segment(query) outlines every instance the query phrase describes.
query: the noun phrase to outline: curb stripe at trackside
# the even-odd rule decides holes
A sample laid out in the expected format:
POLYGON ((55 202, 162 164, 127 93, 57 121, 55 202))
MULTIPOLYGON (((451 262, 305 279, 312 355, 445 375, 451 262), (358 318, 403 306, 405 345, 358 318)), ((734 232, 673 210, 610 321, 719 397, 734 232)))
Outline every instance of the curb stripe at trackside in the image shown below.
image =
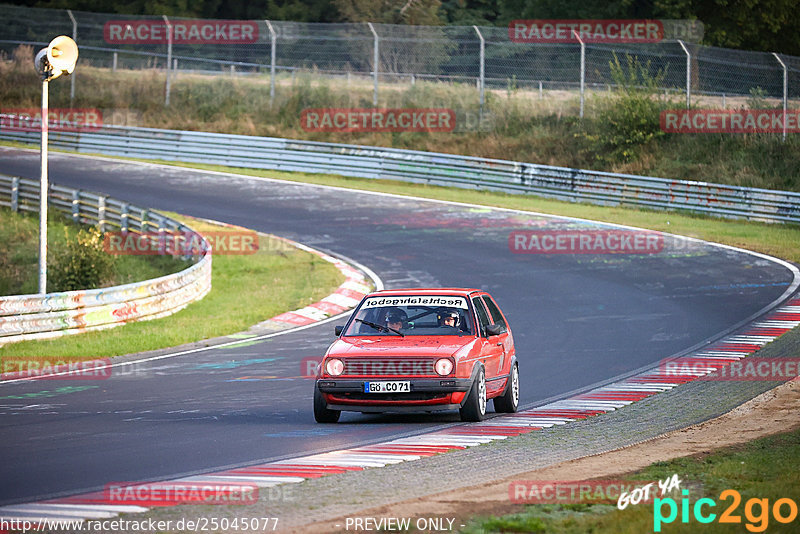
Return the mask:
MULTIPOLYGON (((101 491, 86 494, 38 502, 0 507, 0 520, 18 519, 35 523, 42 520, 62 520, 80 521, 115 517, 121 513, 140 513, 149 510, 149 506, 138 506, 134 504, 111 503, 101 491)), ((316 255, 333 264, 345 277, 345 281, 330 295, 317 302, 303 308, 278 315, 266 321, 281 328, 310 325, 333 317, 355 306, 371 289, 366 276, 343 261, 322 252, 298 243, 289 242, 297 248, 316 255)), ((300 481, 317 476, 344 472, 352 468, 363 469, 362 464, 353 464, 334 469, 310 471, 294 476, 289 472, 278 472, 274 474, 260 473, 252 476, 220 473, 178 479, 158 484, 168 484, 172 482, 191 482, 199 484, 223 484, 244 483, 265 487, 300 481)), ((382 280, 364 267, 378 290, 383 288, 382 280)), ((373 466, 382 466, 389 462, 374 462, 373 466)), ((403 459, 393 459, 392 463, 404 461, 403 459)), ((171 355, 152 358, 160 359, 171 355)), ((172 355, 183 354, 179 352, 172 355)))
MULTIPOLYGON (((740 360, 796 326, 795 321, 782 321, 775 318, 790 315, 800 318, 800 299, 794 299, 786 306, 779 308, 764 320, 746 327, 751 329, 766 325, 770 333, 762 331, 759 335, 735 334, 716 343, 710 348, 671 360, 676 366, 671 372, 656 367, 620 381, 538 407, 468 425, 458 425, 442 430, 386 442, 184 478, 163 482, 192 482, 200 484, 240 483, 268 487, 336 474, 395 464, 504 439, 609 412, 699 378, 732 362, 740 360)), ((109 505, 100 494, 95 493, 28 504, 0 507, 2 519, 88 519, 113 516, 119 513, 143 512, 149 508, 142 506, 109 505)))
MULTIPOLYGON (((531 432, 612 411, 638 400, 698 378, 704 374, 696 372, 694 366, 691 371, 679 371, 668 373, 658 369, 652 369, 612 384, 606 385, 578 395, 514 414, 505 415, 480 423, 456 426, 444 430, 367 446, 252 466, 238 470, 213 473, 196 477, 197 482, 232 478, 260 480, 264 484, 295 482, 299 479, 312 478, 406 461, 446 450, 460 449, 507 438, 527 431, 531 432), (417 447, 425 452, 412 452, 417 447), (635 391, 642 395, 629 395, 635 391), (516 432, 517 426, 524 432, 516 432)), ((765 327, 770 330, 756 332, 744 331, 736 336, 730 336, 691 356, 678 357, 674 362, 693 361, 699 356, 721 355, 726 362, 744 358, 800 323, 800 298, 772 312, 765 320, 749 325, 750 329, 765 327)), ((52 505, 62 504, 65 518, 75 519, 75 515, 67 515, 94 502, 103 505, 96 493, 62 499, 55 499, 32 504, 52 505)), ((348 287, 334 294, 341 299, 358 300, 348 287)), ((13 507, 0 507, 0 518, 15 518, 13 507)), ((307 318, 299 309, 290 319, 307 318)), ((710 364, 703 368, 710 372, 717 367, 710 364)), ((322 301, 337 302, 330 296, 322 301)), ((36 517, 29 512, 24 512, 25 517, 36 517)), ((761 258, 765 256, 747 251, 761 258)), ((734 248, 717 244, 722 248, 734 248)))

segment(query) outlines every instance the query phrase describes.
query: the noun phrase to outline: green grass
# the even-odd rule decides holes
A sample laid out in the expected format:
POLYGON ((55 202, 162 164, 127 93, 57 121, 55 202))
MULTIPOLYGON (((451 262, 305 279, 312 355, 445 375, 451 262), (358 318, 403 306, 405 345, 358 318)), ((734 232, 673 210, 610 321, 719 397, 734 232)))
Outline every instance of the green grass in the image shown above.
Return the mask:
MULTIPOLYGON (((692 508, 698 499, 704 497, 712 499, 717 503, 715 508, 703 507, 703 514, 714 513, 718 515, 713 523, 701 524, 695 520, 690 510, 688 523, 683 524, 681 517, 681 496, 674 496, 679 513, 673 523, 661 525, 661 533, 717 533, 758 531, 775 532, 797 533, 800 517, 788 524, 780 524, 771 513, 777 499, 789 498, 799 507, 797 474, 800 469, 800 430, 757 440, 742 446, 726 449, 707 455, 683 458, 653 464, 645 469, 623 477, 627 480, 664 480, 676 473, 682 481, 682 489, 689 489, 688 502, 692 508), (737 490, 741 496, 741 503, 731 512, 741 518, 741 524, 719 524, 719 515, 734 503, 731 497, 720 499, 721 492, 727 489, 737 490), (761 515, 759 507, 751 504, 751 517, 745 515, 749 499, 769 499, 770 515, 766 518, 761 515)), ((641 504, 618 511, 614 505, 602 504, 527 505, 522 512, 499 517, 478 518, 471 520, 461 532, 468 534, 499 532, 519 532, 569 534, 594 532, 628 534, 636 534, 654 531, 654 504, 641 504)), ((782 505, 782 515, 789 515, 789 505, 782 505)), ((667 517, 669 506, 663 505, 662 512, 667 517)))
MULTIPOLYGON (((222 167, 213 165, 181 164, 186 167, 364 190, 422 197, 583 218, 663 231, 730 245, 768 254, 791 261, 800 262, 800 227, 796 225, 771 224, 733 220, 674 212, 646 210, 627 207, 613 208, 549 200, 530 196, 457 189, 384 180, 380 181, 318 174, 291 173, 222 167)), ((140 350, 162 347, 234 332, 282 311, 316 300, 314 296, 304 301, 300 297, 302 290, 294 293, 296 300, 282 299, 280 305, 271 307, 262 314, 254 314, 254 305, 263 308, 280 301, 266 293, 254 298, 253 275, 238 278, 231 273, 237 269, 226 262, 241 260, 246 263, 255 257, 230 256, 214 264, 214 291, 209 296, 168 320, 183 320, 183 314, 193 314, 198 306, 198 315, 207 319, 190 326, 182 322, 175 328, 163 329, 164 320, 136 324, 102 333, 85 334, 78 338, 16 345, 14 354, 87 355, 99 356, 140 350), (231 283, 225 288, 230 296, 227 301, 217 300, 217 291, 226 280, 244 282, 249 285, 231 283), (216 318, 214 310, 230 309, 236 312, 216 318), (251 302, 245 306, 238 295, 249 297, 251 302), (188 328, 193 334, 185 334, 188 328)), ((273 258, 277 272, 285 271, 286 278, 274 278, 290 287, 301 287, 319 296, 328 294, 302 273, 295 272, 282 258, 273 258)), ((304 269, 330 272, 312 259, 304 269)), ((7 346, 0 354, 12 354, 7 346)), ((327 288, 332 288, 339 283, 328 282, 327 288)), ((255 270, 266 277, 270 276, 263 270, 255 270)), ((320 278, 319 283, 325 286, 325 280, 320 278)))
MULTIPOLYGON (((293 261, 273 252, 264 265, 249 264, 262 255, 221 257, 214 261, 214 288, 208 297, 170 318, 134 324, 105 332, 83 334, 77 337, 43 342, 27 342, 0 349, 0 355, 52 355, 97 357, 165 347, 209 337, 233 333, 280 312, 298 307, 325 295, 339 283, 338 273, 315 257, 298 260, 303 270, 298 272, 293 261), (284 295, 258 283, 272 278, 275 285, 283 284, 290 288, 284 295), (219 317, 215 312, 220 309, 229 309, 232 313, 219 317), (311 272, 324 273, 317 279, 308 278, 311 272), (304 290, 312 295, 304 297, 304 290)), ((318 174, 291 173, 229 168, 219 166, 182 164, 187 167, 363 190, 416 196, 575 217, 628 225, 695 237, 768 254, 791 261, 800 262, 800 226, 758 223, 671 212, 619 207, 613 208, 549 200, 528 196, 466 190, 383 180, 379 181, 318 174)), ((290 253, 292 259, 303 258, 303 253, 290 253)))
MULTIPOLYGON (((14 213, 10 209, 0 208, 0 295, 34 294, 38 292, 39 219, 37 214, 23 213, 14 213)), ((110 278, 102 282, 101 287, 125 284, 159 277, 185 269, 189 264, 183 261, 164 256, 120 256, 115 257, 113 263, 113 272, 110 278)), ((60 253, 68 239, 74 239, 78 231, 81 227, 57 212, 50 212, 48 220, 48 256, 51 261, 60 253)), ((48 291, 58 291, 49 284, 48 291)))
POLYGON ((327 175, 230 168, 212 165, 164 162, 159 163, 224 172, 348 188, 492 206, 588 219, 662 231, 740 247, 800 263, 800 225, 774 224, 725 219, 674 212, 639 209, 631 207, 606 207, 544 199, 532 196, 508 194, 415 184, 386 180, 374 180, 327 175))
MULTIPOLYGON (((218 255, 213 256, 212 290, 206 297, 171 316, 156 320, 133 323, 105 331, 93 332, 50 340, 21 342, 0 347, 0 358, 30 357, 44 359, 56 357, 68 357, 72 359, 91 359, 169 347, 196 341, 235 333, 283 312, 301 307, 319 300, 330 293, 344 281, 343 275, 330 263, 314 255, 285 245, 277 240, 262 238, 257 253, 252 255, 218 255)), ((169 214, 201 232, 219 227, 174 214, 169 214)))
MULTIPOLYGON (((587 219, 661 231, 729 245, 767 254, 794 262, 800 262, 800 225, 755 222, 674 211, 644 209, 633 206, 608 207, 576 202, 569 202, 546 199, 530 195, 521 195, 443 187, 389 180, 377 180, 311 173, 296 173, 266 170, 235 168, 215 165, 146 160, 131 158, 117 158, 213 171, 354 189, 467 203, 587 219)), ((28 144, 2 142, 1 145, 30 148, 28 144)))

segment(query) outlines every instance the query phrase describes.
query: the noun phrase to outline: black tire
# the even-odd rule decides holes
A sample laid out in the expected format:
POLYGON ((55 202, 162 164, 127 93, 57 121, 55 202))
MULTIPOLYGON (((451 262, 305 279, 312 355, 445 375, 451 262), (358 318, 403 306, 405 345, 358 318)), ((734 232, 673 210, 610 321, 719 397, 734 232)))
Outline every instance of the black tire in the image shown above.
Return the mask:
POLYGON ((499 413, 514 413, 518 411, 519 401, 519 375, 517 363, 514 363, 509 377, 509 381, 504 394, 494 399, 493 400, 495 411, 499 413))
POLYGON ((478 373, 466 400, 460 410, 460 416, 462 421, 469 422, 476 422, 481 421, 485 418, 487 400, 486 397, 486 385, 484 369, 481 367, 478 373))
POLYGON ((314 392, 314 416, 317 423, 335 423, 339 420, 341 412, 337 410, 331 410, 327 408, 326 402, 318 388, 315 385, 314 392))

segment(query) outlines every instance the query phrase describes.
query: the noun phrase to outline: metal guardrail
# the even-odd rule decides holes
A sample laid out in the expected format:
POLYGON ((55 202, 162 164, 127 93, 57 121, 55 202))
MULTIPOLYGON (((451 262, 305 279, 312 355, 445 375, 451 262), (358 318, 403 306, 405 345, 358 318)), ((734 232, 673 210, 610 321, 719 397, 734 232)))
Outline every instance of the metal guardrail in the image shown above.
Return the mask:
MULTIPOLYGON (((191 266, 185 270, 155 279, 108 288, 51 293, 44 295, 17 295, 0 297, 0 345, 23 340, 48 338, 116 326, 132 321, 154 319, 175 313, 190 303, 204 297, 211 290, 211 253, 205 253, 191 266)), ((112 227, 124 232, 139 233, 170 232, 172 246, 180 245, 182 241, 196 234, 190 228, 166 216, 110 198, 51 184, 48 201, 49 205, 80 223, 98 225, 102 232, 112 227)), ((39 182, 0 174, 0 205, 19 211, 38 212, 39 194, 39 182)))
MULTIPOLYGON (((603 205, 628 205, 659 209, 682 210, 719 216, 762 221, 800 223, 800 193, 575 169, 484 158, 398 149, 262 137, 128 127, 105 126, 94 132, 49 132, 51 146, 80 152, 161 160, 217 164, 236 167, 333 174, 346 176, 384 179, 535 195, 562 200, 588 202, 603 205)), ((12 131, 0 129, 0 139, 29 143, 39 143, 39 132, 12 131)))

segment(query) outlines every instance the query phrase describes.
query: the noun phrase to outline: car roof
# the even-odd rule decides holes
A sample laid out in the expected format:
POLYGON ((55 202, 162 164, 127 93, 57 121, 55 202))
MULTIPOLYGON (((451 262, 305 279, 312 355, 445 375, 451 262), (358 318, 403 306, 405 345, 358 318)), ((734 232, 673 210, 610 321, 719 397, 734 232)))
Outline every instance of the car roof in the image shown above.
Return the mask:
POLYGON ((440 295, 444 294, 464 296, 467 297, 474 293, 483 293, 483 290, 472 288, 401 288, 397 289, 386 289, 370 293, 370 296, 375 295, 398 295, 440 295))

